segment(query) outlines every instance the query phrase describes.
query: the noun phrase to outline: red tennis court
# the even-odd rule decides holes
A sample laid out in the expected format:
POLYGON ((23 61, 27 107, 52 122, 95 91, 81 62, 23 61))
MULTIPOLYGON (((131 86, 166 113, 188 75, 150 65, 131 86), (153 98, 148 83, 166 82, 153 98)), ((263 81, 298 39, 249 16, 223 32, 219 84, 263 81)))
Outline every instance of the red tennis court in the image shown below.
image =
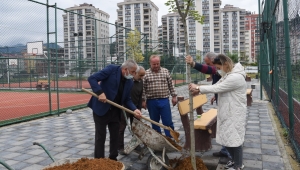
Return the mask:
MULTIPOLYGON (((23 117, 40 113, 48 112, 50 107, 49 104, 49 93, 45 92, 35 92, 29 91, 27 92, 0 92, 0 121, 23 117)), ((77 93, 63 93, 59 92, 59 105, 60 109, 78 105, 85 104, 89 101, 91 95, 82 93, 83 94, 77 93)), ((52 105, 51 103, 52 110, 57 110, 57 94, 52 92, 51 97, 52 105)))

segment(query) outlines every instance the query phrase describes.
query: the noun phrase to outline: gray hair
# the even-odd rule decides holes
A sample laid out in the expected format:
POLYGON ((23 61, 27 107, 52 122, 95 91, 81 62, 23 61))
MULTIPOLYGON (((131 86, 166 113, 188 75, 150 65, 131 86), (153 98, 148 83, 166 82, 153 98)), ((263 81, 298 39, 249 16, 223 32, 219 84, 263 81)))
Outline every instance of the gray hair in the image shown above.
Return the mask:
POLYGON ((123 67, 129 68, 138 67, 136 62, 134 60, 130 59, 126 60, 121 66, 121 68, 125 68, 123 67))
POLYGON ((143 66, 138 66, 137 69, 137 71, 135 72, 139 73, 141 69, 142 70, 145 70, 143 66))
POLYGON ((217 54, 213 52, 209 52, 205 54, 205 58, 206 57, 212 61, 216 58, 217 54))

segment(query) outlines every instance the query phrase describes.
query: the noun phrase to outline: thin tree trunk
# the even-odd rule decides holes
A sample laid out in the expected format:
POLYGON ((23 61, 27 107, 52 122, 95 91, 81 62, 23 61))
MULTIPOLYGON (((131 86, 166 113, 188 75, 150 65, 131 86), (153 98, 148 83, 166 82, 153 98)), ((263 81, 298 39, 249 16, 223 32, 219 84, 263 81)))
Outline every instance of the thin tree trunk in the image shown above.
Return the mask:
MULTIPOLYGON (((189 91, 189 97, 190 115, 190 134, 191 146, 190 148, 191 162, 194 170, 198 170, 196 168, 195 149, 195 141, 194 124, 193 106, 193 96, 191 91, 189 91)), ((184 28, 185 44, 186 55, 189 55, 189 49, 188 38, 187 31, 186 18, 183 18, 182 20, 184 28)), ((188 82, 186 83, 190 84, 191 82, 191 68, 189 64, 187 64, 186 71, 188 82)))

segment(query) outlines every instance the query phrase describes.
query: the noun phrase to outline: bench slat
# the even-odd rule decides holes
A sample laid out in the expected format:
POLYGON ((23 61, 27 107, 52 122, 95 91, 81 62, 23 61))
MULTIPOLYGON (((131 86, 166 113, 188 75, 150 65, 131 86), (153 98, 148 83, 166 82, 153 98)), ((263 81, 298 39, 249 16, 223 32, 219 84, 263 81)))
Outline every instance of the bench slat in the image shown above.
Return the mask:
POLYGON ((211 126, 216 120, 217 114, 217 109, 210 109, 209 111, 202 114, 201 118, 196 119, 194 122, 194 129, 198 129, 205 130, 209 129, 207 127, 211 126))
MULTIPOLYGON (((194 96, 193 99, 193 109, 195 109, 203 105, 207 102, 207 99, 205 94, 201 94, 201 95, 194 96)), ((178 103, 178 109, 181 115, 184 115, 190 112, 189 103, 189 99, 186 99, 178 103)))

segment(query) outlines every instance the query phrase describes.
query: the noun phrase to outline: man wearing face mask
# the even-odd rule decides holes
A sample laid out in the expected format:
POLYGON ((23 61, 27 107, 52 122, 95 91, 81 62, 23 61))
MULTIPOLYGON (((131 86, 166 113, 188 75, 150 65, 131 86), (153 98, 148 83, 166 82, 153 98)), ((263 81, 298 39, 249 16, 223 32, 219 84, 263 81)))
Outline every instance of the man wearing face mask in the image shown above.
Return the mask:
MULTIPOLYGON (((217 70, 213 63, 213 62, 217 55, 213 52, 210 52, 206 54, 204 58, 204 63, 205 61, 206 65, 194 62, 192 57, 190 56, 186 56, 186 63, 191 65, 191 67, 197 70, 202 73, 207 74, 211 74, 212 80, 212 85, 218 82, 221 78, 223 76, 226 74, 225 72, 221 70, 217 70)), ((224 163, 223 164, 227 163, 228 160, 226 159, 231 159, 231 155, 230 154, 224 146, 222 146, 222 148, 219 152, 215 152, 214 151, 213 156, 218 157, 228 157, 228 158, 220 159, 220 163, 224 163)), ((211 99, 211 103, 212 105, 215 100, 218 105, 218 94, 215 93, 213 98, 211 99)))
POLYGON ((135 117, 140 118, 141 114, 140 110, 138 110, 131 100, 130 94, 133 84, 132 77, 136 74, 137 66, 136 62, 132 60, 127 60, 120 66, 114 65, 110 65, 90 76, 88 80, 93 92, 100 96, 98 98, 92 96, 87 106, 93 110, 93 116, 95 124, 95 141, 94 158, 104 158, 105 154, 104 149, 105 149, 106 129, 107 125, 110 133, 110 150, 109 158, 113 160, 117 160, 118 152, 118 148, 119 124, 122 112, 118 108, 106 103, 107 98, 108 99, 120 105, 123 105, 129 109, 135 112, 135 117))

